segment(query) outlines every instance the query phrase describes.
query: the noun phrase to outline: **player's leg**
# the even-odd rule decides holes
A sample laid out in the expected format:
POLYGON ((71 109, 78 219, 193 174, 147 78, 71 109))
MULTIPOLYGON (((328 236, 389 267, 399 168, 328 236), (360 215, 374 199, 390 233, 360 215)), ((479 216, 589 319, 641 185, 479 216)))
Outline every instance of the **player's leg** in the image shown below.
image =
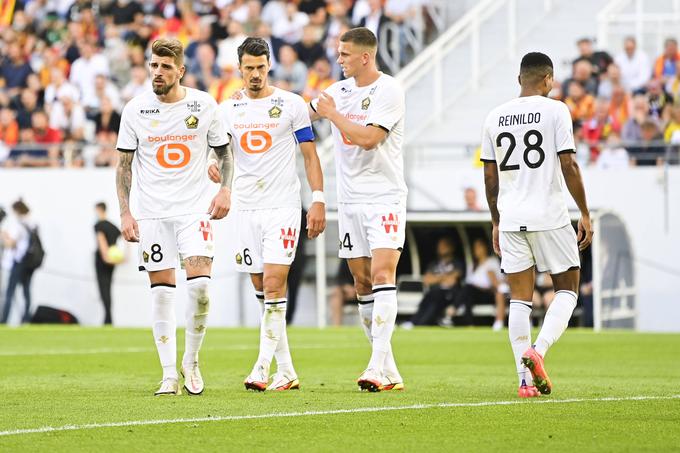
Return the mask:
POLYGON ((543 394, 552 392, 552 384, 545 371, 543 360, 548 350, 560 337, 566 329, 576 304, 579 280, 579 268, 580 262, 576 237, 574 230, 570 224, 560 229, 530 233, 528 237, 535 254, 538 271, 546 271, 550 273, 555 291, 555 296, 548 309, 541 329, 533 347, 524 354, 523 361, 532 371, 535 384, 543 394), (542 371, 545 382, 537 382, 536 375, 540 377, 542 371))
POLYGON ((139 221, 140 240, 139 247, 139 269, 148 272, 151 287, 152 309, 152 330, 155 343, 163 371, 163 379, 156 395, 179 395, 180 391, 176 362, 176 331, 175 298, 176 289, 175 270, 177 263, 177 249, 173 223, 168 220, 147 219, 139 221))
POLYGON ((508 333, 519 383, 518 396, 523 397, 538 396, 538 392, 533 385, 533 379, 530 371, 524 364, 522 360, 523 355, 531 346, 531 315, 535 276, 534 269, 534 258, 525 233, 521 232, 500 232, 499 243, 501 250, 502 260, 501 267, 506 274, 507 282, 510 288, 510 299, 508 321, 508 333))

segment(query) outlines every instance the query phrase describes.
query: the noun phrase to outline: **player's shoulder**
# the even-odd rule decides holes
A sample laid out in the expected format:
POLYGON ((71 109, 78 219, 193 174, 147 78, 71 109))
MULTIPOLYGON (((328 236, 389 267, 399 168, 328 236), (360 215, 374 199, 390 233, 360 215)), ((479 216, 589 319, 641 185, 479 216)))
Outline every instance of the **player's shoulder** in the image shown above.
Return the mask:
POLYGON ((354 85, 354 79, 350 78, 351 79, 347 79, 339 80, 333 83, 324 90, 326 92, 331 95, 339 93, 342 94, 350 94, 354 85))
POLYGON ((127 112, 129 114, 144 114, 143 110, 151 110, 153 105, 157 102, 155 95, 151 89, 148 89, 138 94, 133 97, 125 104, 124 108, 124 112, 127 112))
MULTIPOLYGON (((209 107, 213 107, 217 106, 216 100, 207 92, 193 88, 185 87, 186 91, 186 95, 185 99, 188 105, 193 105, 194 102, 207 105, 209 107)), ((200 104, 198 107, 193 107, 200 109, 200 104)))
POLYGON ((394 77, 385 73, 381 73, 381 74, 377 81, 377 84, 382 87, 389 88, 393 88, 402 89, 401 83, 394 77))

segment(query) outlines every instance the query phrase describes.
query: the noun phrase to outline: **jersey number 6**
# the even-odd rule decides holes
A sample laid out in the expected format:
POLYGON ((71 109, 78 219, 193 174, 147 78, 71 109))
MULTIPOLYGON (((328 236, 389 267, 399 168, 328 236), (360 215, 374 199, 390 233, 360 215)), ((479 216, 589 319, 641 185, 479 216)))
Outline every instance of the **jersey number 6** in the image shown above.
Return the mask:
MULTIPOLYGON (((545 152, 541 147, 543 140, 543 138, 540 132, 536 130, 530 130, 523 136, 523 141, 525 146, 525 150, 523 156, 523 160, 528 167, 534 169, 541 166, 545 159, 545 152), (532 150, 538 153, 538 159, 533 162, 529 160, 529 154, 532 150), (534 143, 531 143, 533 137, 534 143)), ((520 164, 508 165, 509 159, 516 146, 516 139, 510 132, 503 132, 497 136, 496 142, 496 146, 500 148, 502 145, 502 140, 506 137, 509 141, 509 145, 508 150, 499 167, 500 171, 519 170, 520 164)))
POLYGON ((168 168, 172 169, 181 168, 185 166, 189 163, 191 154, 189 149, 186 145, 179 143, 168 143, 160 146, 157 150, 156 157, 160 165, 164 168, 168 168))
POLYGON ((256 154, 263 153, 269 150, 272 145, 272 137, 268 132, 259 130, 246 131, 247 132, 241 136, 240 143, 241 148, 247 153, 252 154, 256 154))

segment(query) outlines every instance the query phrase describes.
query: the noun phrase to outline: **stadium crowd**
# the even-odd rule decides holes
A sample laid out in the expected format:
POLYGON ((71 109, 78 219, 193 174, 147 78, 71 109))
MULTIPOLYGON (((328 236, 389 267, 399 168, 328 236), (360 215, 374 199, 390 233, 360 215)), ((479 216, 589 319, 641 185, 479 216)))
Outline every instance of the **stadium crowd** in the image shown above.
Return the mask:
POLYGON ((379 36, 379 29, 389 21, 401 28, 425 28, 422 11, 427 0, 141 0, 17 0, 4 3, 0 15, 0 167, 113 166, 117 160, 115 146, 121 110, 125 103, 150 85, 145 60, 153 40, 162 37, 175 37, 184 44, 186 52, 184 85, 208 91, 219 103, 243 86, 237 68, 236 49, 248 35, 264 38, 272 49, 272 77, 275 85, 311 99, 342 76, 336 53, 338 36, 353 26, 366 26, 379 36))

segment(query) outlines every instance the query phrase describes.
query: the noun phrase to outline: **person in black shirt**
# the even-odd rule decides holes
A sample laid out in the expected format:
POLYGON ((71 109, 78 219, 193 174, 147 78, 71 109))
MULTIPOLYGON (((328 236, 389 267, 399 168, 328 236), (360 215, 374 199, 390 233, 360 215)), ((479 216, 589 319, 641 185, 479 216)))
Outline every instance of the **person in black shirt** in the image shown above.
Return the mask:
POLYGON ((95 207, 98 219, 94 227, 97 239, 97 249, 95 253, 95 267, 99 291, 101 299, 104 305, 105 313, 104 325, 109 325, 112 323, 111 312, 111 288, 113 271, 118 263, 116 258, 110 252, 111 246, 115 245, 117 240, 121 234, 120 230, 106 218, 106 204, 103 202, 98 202, 95 207))

